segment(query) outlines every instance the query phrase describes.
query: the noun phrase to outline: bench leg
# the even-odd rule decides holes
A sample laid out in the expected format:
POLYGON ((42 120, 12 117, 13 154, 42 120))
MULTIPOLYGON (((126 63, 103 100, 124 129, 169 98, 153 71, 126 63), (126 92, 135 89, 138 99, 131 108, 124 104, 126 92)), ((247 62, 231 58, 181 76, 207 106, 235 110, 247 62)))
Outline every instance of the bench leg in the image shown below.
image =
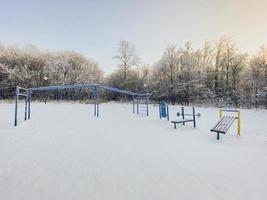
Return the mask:
POLYGON ((176 130, 176 123, 174 123, 174 127, 176 130))
POLYGON ((217 140, 219 140, 219 132, 217 132, 217 140))

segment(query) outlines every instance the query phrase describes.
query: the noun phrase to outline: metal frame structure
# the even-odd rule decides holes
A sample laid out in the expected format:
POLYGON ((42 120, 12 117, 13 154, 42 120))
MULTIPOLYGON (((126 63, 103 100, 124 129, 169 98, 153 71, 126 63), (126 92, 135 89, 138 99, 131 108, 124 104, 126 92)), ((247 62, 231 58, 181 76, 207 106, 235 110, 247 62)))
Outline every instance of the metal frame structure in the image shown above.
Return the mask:
POLYGON ((170 122, 174 124, 174 128, 176 129, 176 124, 178 124, 182 123, 184 127, 185 125, 185 123, 190 122, 192 122, 195 129, 196 127, 196 117, 199 117, 200 119, 201 115, 200 113, 196 114, 195 109, 195 107, 192 107, 192 114, 188 114, 184 112, 186 111, 183 110, 185 110, 183 106, 181 108, 181 113, 179 112, 177 113, 177 117, 182 116, 182 120, 174 121, 172 121, 170 122), (192 118, 190 119, 186 119, 185 116, 192 116, 192 118))
POLYGON ((136 114, 139 115, 144 115, 149 116, 149 112, 148 107, 150 95, 149 93, 144 93, 146 94, 137 94, 133 95, 133 112, 135 115, 135 105, 136 107, 136 114))
POLYGON ((169 121, 169 108, 167 102, 163 101, 160 101, 159 106, 159 115, 160 119, 165 118, 169 121))
POLYGON ((138 101, 138 99, 143 98, 147 99, 146 100, 146 114, 148 117, 148 103, 150 95, 149 93, 144 93, 142 94, 136 93, 129 91, 111 87, 109 86, 104 86, 97 84, 76 84, 72 85, 50 86, 32 88, 28 88, 28 89, 17 86, 16 88, 15 101, 15 115, 14 126, 17 126, 18 122, 18 105, 19 97, 22 97, 21 96, 25 98, 25 113, 24 120, 27 120, 31 118, 31 97, 32 93, 36 92, 45 91, 52 91, 56 90, 56 91, 68 89, 89 89, 93 92, 94 104, 94 116, 99 117, 99 89, 103 90, 122 94, 132 96, 133 100, 133 114, 135 114, 135 102, 137 99, 137 114, 139 114, 138 101), (27 93, 22 93, 20 92, 21 90, 26 92, 27 93))
POLYGON ((226 133, 230 128, 236 119, 237 119, 237 133, 240 137, 241 131, 241 117, 240 110, 224 109, 220 109, 219 114, 219 118, 220 118, 216 125, 211 129, 211 132, 216 132, 217 134, 217 140, 221 139, 219 134, 226 134, 226 133), (236 113, 237 116, 225 115, 222 114, 225 112, 236 113))

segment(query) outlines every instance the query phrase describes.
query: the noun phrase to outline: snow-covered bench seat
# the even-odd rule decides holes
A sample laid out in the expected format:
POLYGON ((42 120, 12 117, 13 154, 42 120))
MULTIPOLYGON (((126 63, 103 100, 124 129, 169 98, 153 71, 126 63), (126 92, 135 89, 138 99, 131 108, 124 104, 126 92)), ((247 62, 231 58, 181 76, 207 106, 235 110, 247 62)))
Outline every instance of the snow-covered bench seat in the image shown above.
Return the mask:
POLYGON ((221 133, 225 134, 231 126, 235 120, 237 118, 233 116, 223 116, 218 122, 211 130, 212 132, 216 132, 217 134, 217 138, 219 141, 219 134, 221 133))
POLYGON ((183 124, 184 126, 186 122, 192 122, 195 120, 191 119, 185 119, 183 120, 176 121, 172 121, 170 122, 174 124, 174 128, 176 129, 176 124, 184 123, 183 124))

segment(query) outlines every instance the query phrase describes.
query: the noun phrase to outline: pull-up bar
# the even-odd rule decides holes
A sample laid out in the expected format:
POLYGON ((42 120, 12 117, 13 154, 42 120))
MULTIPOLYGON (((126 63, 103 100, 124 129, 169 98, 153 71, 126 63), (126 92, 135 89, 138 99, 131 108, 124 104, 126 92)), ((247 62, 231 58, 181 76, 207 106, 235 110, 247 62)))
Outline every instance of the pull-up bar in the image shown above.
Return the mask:
POLYGON ((19 97, 23 97, 25 100, 24 120, 27 120, 29 117, 30 104, 29 103, 29 90, 18 86, 16 87, 15 104, 15 117, 14 124, 16 127, 18 122, 17 118, 18 110, 18 105, 19 97), (19 91, 23 91, 22 93, 19 91), (28 116, 27 114, 28 112, 28 116))
POLYGON ((143 94, 136 93, 129 91, 111 87, 109 86, 102 86, 98 84, 93 84, 87 83, 85 84, 64 85, 58 86, 46 86, 42 87, 28 88, 28 89, 17 86, 16 88, 15 103, 15 120, 14 125, 17 126, 18 122, 17 118, 18 114, 18 105, 19 97, 21 96, 25 98, 25 113, 24 120, 30 119, 31 115, 31 109, 30 111, 31 101, 31 94, 34 92, 59 90, 83 88, 82 89, 88 88, 93 91, 94 105, 94 116, 98 117, 99 115, 99 100, 98 102, 99 96, 99 89, 105 90, 122 94, 129 95, 133 97, 133 113, 135 113, 134 108, 135 105, 134 100, 140 98, 146 98, 147 100, 146 105, 147 103, 147 117, 148 115, 148 100, 151 94, 147 93, 143 93, 143 94), (20 89, 21 90, 27 93, 20 93, 20 89))

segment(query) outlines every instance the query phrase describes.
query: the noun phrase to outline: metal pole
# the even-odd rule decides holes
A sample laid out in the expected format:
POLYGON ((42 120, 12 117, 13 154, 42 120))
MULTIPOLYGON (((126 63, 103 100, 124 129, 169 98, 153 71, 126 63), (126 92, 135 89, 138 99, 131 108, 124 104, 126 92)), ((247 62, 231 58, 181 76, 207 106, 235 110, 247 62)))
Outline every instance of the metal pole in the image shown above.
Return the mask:
POLYGON ((93 93, 94 101, 94 116, 96 116, 96 85, 94 88, 94 95, 93 93))
MULTIPOLYGON (((183 121, 185 117, 183 116, 185 116, 184 113, 184 107, 181 107, 181 109, 183 121)), ((183 122, 183 125, 185 125, 185 122, 183 122)))
POLYGON ((196 126, 196 119, 195 112, 195 108, 193 106, 193 117, 194 129, 196 126))
POLYGON ((25 116, 24 114, 24 120, 27 120, 27 113, 28 99, 28 89, 27 91, 27 96, 25 98, 25 114, 24 112, 25 116))
POLYGON ((238 134, 240 137, 241 125, 241 118, 240 111, 238 111, 238 134))
POLYGON ((139 107, 138 96, 136 100, 137 102, 137 114, 139 114, 139 107))
POLYGON ((96 103, 97 107, 97 117, 99 117, 99 103, 98 99, 99 97, 98 92, 98 88, 96 85, 96 99, 97 105, 96 103))
POLYGON ((17 85, 16 87, 15 102, 15 113, 14 126, 17 126, 17 116, 18 106, 19 92, 19 88, 17 85))
POLYGON ((133 114, 135 114, 135 99, 133 95, 133 114))
POLYGON ((149 115, 148 112, 148 96, 146 94, 146 103, 147 113, 147 117, 149 115))
POLYGON ((222 116, 222 110, 220 110, 219 113, 219 118, 223 117, 222 116))
POLYGON ((30 89, 28 92, 28 119, 32 118, 31 117, 31 93, 32 93, 30 89))
POLYGON ((162 117, 161 110, 162 108, 161 103, 160 101, 159 108, 159 112, 160 120, 162 117))
POLYGON ((167 119, 169 122, 169 110, 168 105, 166 105, 167 107, 167 119))

